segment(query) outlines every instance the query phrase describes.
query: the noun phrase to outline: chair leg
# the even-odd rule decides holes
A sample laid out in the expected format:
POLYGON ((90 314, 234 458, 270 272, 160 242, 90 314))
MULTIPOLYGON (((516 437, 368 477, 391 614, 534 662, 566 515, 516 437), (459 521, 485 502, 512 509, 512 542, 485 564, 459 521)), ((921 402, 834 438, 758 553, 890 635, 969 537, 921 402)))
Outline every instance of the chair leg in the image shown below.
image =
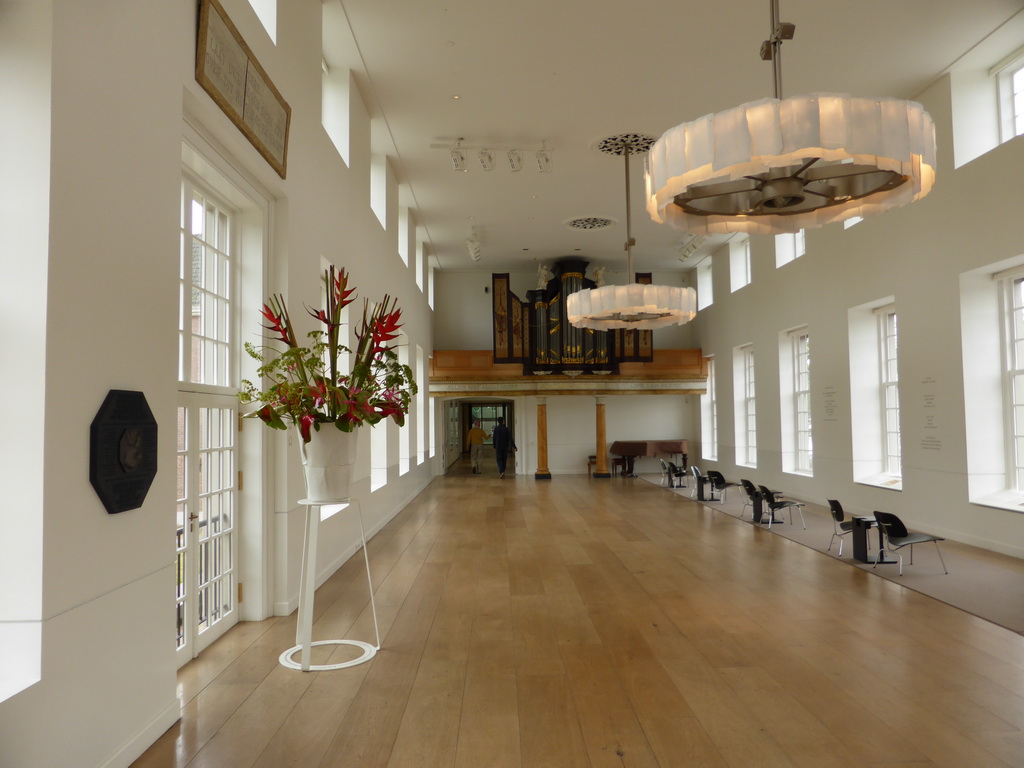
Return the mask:
MULTIPOLYGON (((833 533, 826 551, 830 551, 832 544, 837 537, 837 533, 833 533)), ((841 557, 842 545, 842 540, 840 537, 840 555, 841 557)))
POLYGON ((899 576, 903 576, 903 561, 902 552, 897 552, 897 553, 899 560, 899 576))
POLYGON ((802 505, 797 505, 797 510, 801 518, 802 526, 805 531, 806 529, 806 525, 802 510, 802 505))
POLYGON ((840 535, 839 539, 840 543, 838 554, 839 559, 840 558, 842 557, 843 545, 843 539, 840 535))
POLYGON ((945 574, 948 574, 948 570, 944 564, 944 560, 941 554, 941 551, 938 545, 938 541, 934 541, 940 559, 940 563, 942 564, 945 574))

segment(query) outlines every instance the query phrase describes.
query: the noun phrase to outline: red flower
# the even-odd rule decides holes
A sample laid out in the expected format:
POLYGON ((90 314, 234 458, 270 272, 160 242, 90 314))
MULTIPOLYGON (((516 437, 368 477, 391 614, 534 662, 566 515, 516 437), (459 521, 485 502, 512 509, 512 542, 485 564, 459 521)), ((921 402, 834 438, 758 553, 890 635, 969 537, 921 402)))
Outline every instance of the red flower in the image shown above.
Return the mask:
POLYGON ((290 320, 281 295, 275 294, 270 297, 269 303, 264 304, 260 314, 269 322, 262 327, 278 334, 279 339, 293 348, 297 346, 294 332, 291 327, 290 320))
POLYGON ((353 299, 351 297, 355 292, 355 288, 347 289, 348 281, 348 273, 342 268, 337 275, 334 281, 333 287, 334 293, 334 301, 342 308, 348 305, 353 299))

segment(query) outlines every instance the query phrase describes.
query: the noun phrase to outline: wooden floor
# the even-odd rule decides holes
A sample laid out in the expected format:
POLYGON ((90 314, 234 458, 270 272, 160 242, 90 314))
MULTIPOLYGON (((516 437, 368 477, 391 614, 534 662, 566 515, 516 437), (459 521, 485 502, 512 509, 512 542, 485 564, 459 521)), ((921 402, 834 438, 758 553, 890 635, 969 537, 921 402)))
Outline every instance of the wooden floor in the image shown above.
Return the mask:
MULTIPOLYGON (((238 625, 179 674, 183 719, 136 762, 135 766, 357 768, 638 766, 643 767, 894 766, 1024 766, 1024 637, 642 481, 559 476, 550 482, 473 475, 438 479, 369 543, 384 647, 373 661, 344 671, 304 673, 279 667, 276 657, 294 643, 295 616, 238 625)), ((356 556, 317 592, 314 637, 373 637, 362 559, 356 556)))

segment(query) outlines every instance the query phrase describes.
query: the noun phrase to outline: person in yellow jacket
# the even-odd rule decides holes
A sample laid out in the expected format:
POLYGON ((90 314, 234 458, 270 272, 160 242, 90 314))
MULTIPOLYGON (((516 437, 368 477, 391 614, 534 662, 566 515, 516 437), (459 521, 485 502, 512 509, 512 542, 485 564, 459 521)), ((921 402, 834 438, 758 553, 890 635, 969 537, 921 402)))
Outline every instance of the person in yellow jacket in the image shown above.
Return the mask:
POLYGON ((487 436, 486 432, 481 428, 481 421, 477 419, 467 435, 467 447, 470 450, 472 469, 473 474, 479 474, 482 470, 482 463, 484 443, 487 436))

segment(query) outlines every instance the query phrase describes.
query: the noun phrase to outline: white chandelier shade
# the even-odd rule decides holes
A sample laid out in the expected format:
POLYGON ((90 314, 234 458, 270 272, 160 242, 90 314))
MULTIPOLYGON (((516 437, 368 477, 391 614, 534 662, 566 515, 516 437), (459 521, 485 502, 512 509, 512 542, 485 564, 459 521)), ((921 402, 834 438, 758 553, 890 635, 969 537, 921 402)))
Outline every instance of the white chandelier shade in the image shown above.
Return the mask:
POLYGON ((860 216, 865 218, 917 200, 928 194, 935 181, 936 156, 935 123, 919 103, 890 98, 862 98, 841 94, 810 94, 781 99, 766 98, 676 126, 663 134, 650 150, 645 171, 647 210, 653 220, 698 235, 740 232, 759 234, 794 232, 860 216))
POLYGON ((608 285, 598 288, 582 290, 567 296, 567 318, 573 326, 599 330, 628 329, 652 329, 689 322, 696 314, 696 293, 692 288, 632 283, 625 285, 608 285))

